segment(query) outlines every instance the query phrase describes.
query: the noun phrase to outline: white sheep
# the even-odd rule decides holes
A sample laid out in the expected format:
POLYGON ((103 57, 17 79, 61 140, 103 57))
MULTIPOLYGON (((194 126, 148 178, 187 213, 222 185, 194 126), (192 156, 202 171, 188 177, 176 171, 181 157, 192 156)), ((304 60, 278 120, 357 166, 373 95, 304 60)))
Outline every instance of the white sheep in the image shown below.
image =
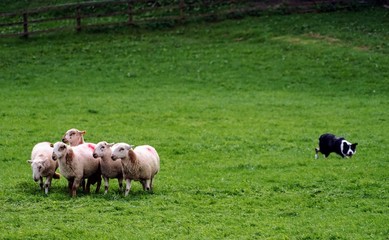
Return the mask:
MULTIPOLYGON (((62 142, 66 143, 73 147, 85 143, 84 138, 83 136, 87 133, 86 132, 85 130, 81 131, 77 129, 74 128, 67 130, 62 139, 62 142)), ((96 145, 93 143, 88 143, 94 145, 96 145)))
POLYGON ((52 161, 52 156, 53 148, 51 147, 49 142, 40 142, 35 145, 32 150, 31 156, 31 160, 26 161, 31 164, 33 174, 33 178, 35 182, 39 181, 40 188, 45 190, 45 194, 48 194, 49 189, 51 186, 52 179, 59 179, 60 175, 55 171, 58 167, 58 162, 52 161), (43 177, 47 177, 45 182, 43 185, 43 177))
POLYGON ((123 174, 126 181, 126 185, 125 196, 127 196, 130 190, 132 180, 139 181, 142 183, 143 188, 145 191, 152 190, 153 186, 153 179, 155 175, 159 172, 160 168, 160 159, 158 154, 154 148, 148 145, 138 146, 133 150, 131 145, 124 143, 118 143, 113 146, 112 153, 112 160, 121 159, 122 165, 123 174))
POLYGON ((74 198, 76 195, 76 191, 78 187, 83 179, 89 179, 86 187, 85 192, 89 193, 91 184, 97 183, 96 189, 96 193, 99 192, 101 182, 100 159, 95 159, 93 156, 93 148, 88 144, 81 144, 77 146, 73 147, 69 146, 62 142, 58 142, 54 144, 54 148, 52 154, 52 159, 59 162, 60 173, 68 180, 68 186, 69 192, 74 198))
MULTIPOLYGON (((87 133, 86 132, 85 130, 81 131, 75 128, 74 128, 67 130, 62 139, 62 142, 66 143, 73 147, 74 146, 78 146, 78 145, 86 143, 83 136, 87 133)), ((90 147, 94 149, 96 145, 95 143, 88 143, 90 147)), ((85 191, 85 181, 83 180, 81 185, 82 185, 83 190, 85 191)))
POLYGON ((122 190, 123 184, 122 185, 123 177, 123 176, 121 160, 113 161, 111 157, 112 152, 111 147, 115 144, 108 144, 107 142, 103 141, 97 144, 95 149, 93 153, 93 157, 96 158, 100 158, 100 165, 101 173, 103 177, 105 184, 105 195, 108 191, 109 187, 109 178, 117 178, 119 183, 119 189, 122 190))

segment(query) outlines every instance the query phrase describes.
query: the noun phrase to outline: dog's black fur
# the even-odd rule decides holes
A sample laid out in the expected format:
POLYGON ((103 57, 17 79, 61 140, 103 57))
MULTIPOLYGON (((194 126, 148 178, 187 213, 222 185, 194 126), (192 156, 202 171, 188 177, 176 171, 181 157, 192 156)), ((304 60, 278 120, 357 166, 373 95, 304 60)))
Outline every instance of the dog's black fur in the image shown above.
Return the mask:
POLYGON ((339 138, 332 134, 328 133, 324 134, 319 137, 319 148, 315 149, 316 153, 315 156, 316 160, 318 157, 318 153, 321 152, 327 158, 331 152, 334 152, 341 156, 343 157, 341 158, 347 157, 351 157, 356 153, 356 149, 357 143, 352 144, 343 138, 341 137, 339 138))

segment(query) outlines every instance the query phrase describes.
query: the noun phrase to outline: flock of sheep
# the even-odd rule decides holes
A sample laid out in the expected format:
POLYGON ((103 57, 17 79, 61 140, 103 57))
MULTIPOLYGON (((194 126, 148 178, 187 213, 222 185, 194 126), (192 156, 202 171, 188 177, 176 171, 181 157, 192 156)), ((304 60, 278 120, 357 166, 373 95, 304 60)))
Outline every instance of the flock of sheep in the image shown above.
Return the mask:
POLYGON ((75 129, 70 129, 64 135, 61 142, 57 142, 54 144, 47 142, 42 142, 35 145, 32 150, 31 157, 27 162, 31 164, 34 181, 39 181, 41 189, 44 189, 47 195, 53 178, 58 180, 62 174, 68 181, 68 189, 71 196, 75 197, 77 189, 81 185, 85 193, 90 193, 90 185, 97 184, 95 193, 99 192, 101 184, 101 177, 103 177, 105 185, 105 193, 108 192, 110 178, 114 178, 118 179, 120 191, 123 187, 123 178, 126 182, 125 196, 127 196, 131 187, 131 180, 140 181, 145 191, 152 190, 154 176, 159 172, 160 166, 160 159, 156 150, 152 146, 146 145, 134 147, 126 143, 110 144, 104 141, 97 144, 85 142, 83 136, 86 132, 75 129), (43 177, 47 177, 45 183, 43 183, 43 177), (60 175, 56 171, 59 166, 60 175))

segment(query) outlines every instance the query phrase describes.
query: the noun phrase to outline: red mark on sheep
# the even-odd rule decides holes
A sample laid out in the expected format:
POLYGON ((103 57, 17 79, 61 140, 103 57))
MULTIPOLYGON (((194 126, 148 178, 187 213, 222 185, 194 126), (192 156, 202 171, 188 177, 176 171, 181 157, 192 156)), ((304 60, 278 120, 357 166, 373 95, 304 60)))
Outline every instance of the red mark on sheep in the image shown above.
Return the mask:
POLYGON ((93 152, 95 148, 95 146, 91 144, 88 144, 88 148, 92 149, 93 152))
POLYGON ((148 147, 147 146, 147 150, 150 151, 154 156, 156 153, 155 149, 148 147))

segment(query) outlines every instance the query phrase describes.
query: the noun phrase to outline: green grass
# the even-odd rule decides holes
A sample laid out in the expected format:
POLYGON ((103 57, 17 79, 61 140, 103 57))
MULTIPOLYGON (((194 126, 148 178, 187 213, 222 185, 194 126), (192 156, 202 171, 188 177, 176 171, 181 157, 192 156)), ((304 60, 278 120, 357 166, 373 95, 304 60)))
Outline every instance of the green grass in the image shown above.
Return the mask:
POLYGON ((215 23, 201 23, 162 30, 147 31, 143 29, 36 36, 28 40, 14 39, 0 39, 0 169, 0 219, 1 239, 292 239, 389 239, 388 135, 389 73, 387 12, 381 8, 363 11, 281 16, 267 16, 215 23), (32 180, 30 166, 26 163, 33 145, 40 141, 59 141, 66 130, 73 127, 87 130, 86 141, 97 142, 102 140, 154 145, 161 157, 161 172, 156 176, 154 193, 144 193, 139 183, 135 183, 127 199, 119 192, 117 181, 111 180, 110 192, 86 195, 79 191, 76 199, 68 197, 65 179, 55 180, 47 197, 32 180), (357 153, 352 159, 343 159, 333 154, 327 159, 313 160, 319 134, 331 132, 358 143, 357 153))

